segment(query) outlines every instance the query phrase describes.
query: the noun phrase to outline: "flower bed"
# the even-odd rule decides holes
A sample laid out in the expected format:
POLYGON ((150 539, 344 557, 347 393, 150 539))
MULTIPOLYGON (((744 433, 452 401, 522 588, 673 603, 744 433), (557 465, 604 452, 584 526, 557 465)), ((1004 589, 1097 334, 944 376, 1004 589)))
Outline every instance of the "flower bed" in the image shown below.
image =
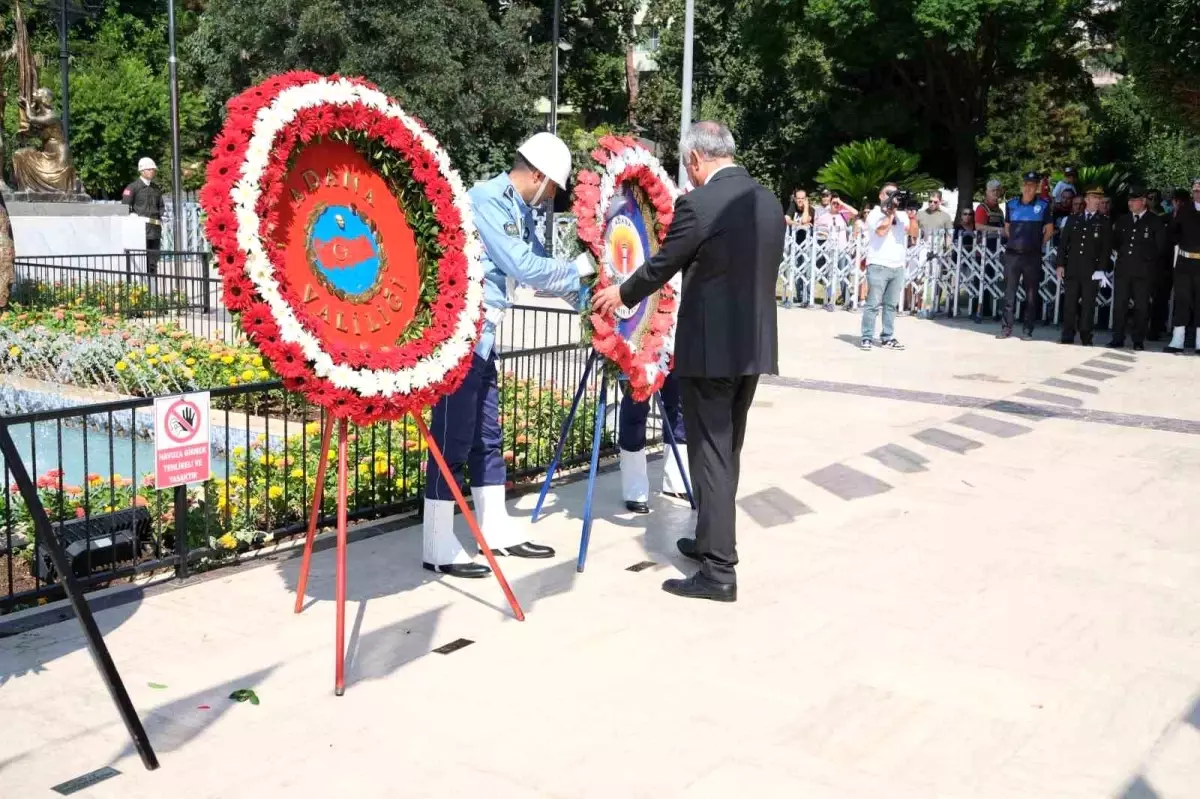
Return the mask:
POLYGON ((94 308, 75 304, 31 311, 17 306, 0 314, 0 372, 84 388, 93 388, 136 396, 151 396, 276 379, 254 347, 231 346, 219 341, 198 338, 172 324, 147 325, 128 321, 94 308))
MULTIPOLYGON (((248 447, 233 447, 226 472, 188 491, 187 539, 191 549, 207 549, 206 563, 218 565, 237 553, 271 542, 277 531, 305 523, 320 456, 320 423, 309 422, 285 437, 255 438, 248 447)), ((414 422, 407 417, 401 422, 386 422, 355 428, 349 444, 351 475, 347 488, 350 511, 397 511, 415 501, 423 487, 427 451, 414 422)), ((52 523, 140 505, 151 511, 154 536, 143 544, 140 559, 168 558, 175 550, 175 524, 171 493, 154 491, 152 478, 92 473, 80 485, 66 484, 61 471, 53 470, 37 476, 40 497, 52 523)), ((512 479, 527 477, 548 465, 571 404, 572 390, 521 378, 510 371, 500 377, 500 410, 503 433, 503 453, 512 479)), ((8 509, 12 533, 29 541, 15 552, 12 591, 33 587, 30 575, 34 538, 31 517, 14 485, 9 487, 8 509)), ((565 451, 567 457, 589 452, 597 405, 591 397, 582 399, 565 451)), ((330 446, 323 509, 331 515, 336 507, 336 450, 330 446)), ((0 597, 7 596, 6 570, 0 570, 0 597)), ((612 431, 604 430, 603 446, 612 445, 612 431)), ((0 544, 6 539, 0 527, 0 544)))

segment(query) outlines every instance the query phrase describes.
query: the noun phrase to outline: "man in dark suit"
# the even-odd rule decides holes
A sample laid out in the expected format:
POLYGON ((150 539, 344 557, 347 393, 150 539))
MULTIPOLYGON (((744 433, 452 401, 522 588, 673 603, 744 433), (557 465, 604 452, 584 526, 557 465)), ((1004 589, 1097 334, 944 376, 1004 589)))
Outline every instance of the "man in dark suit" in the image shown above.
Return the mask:
POLYGON ((1096 296, 1101 283, 1107 282, 1107 272, 1111 267, 1112 235, 1111 220, 1100 212, 1100 201, 1103 196, 1103 188, 1093 185, 1087 192, 1085 213, 1070 216, 1062 231, 1056 264, 1057 275, 1064 285, 1062 313, 1063 322, 1061 343, 1073 344, 1077 328, 1082 346, 1091 346, 1096 296))
POLYGON ((1114 225, 1113 245, 1116 252, 1114 304, 1113 309, 1113 337, 1109 347, 1120 348, 1124 346, 1128 305, 1132 297, 1134 307, 1133 346, 1135 350, 1143 350, 1149 324, 1152 283, 1164 259, 1167 246, 1167 224, 1148 207, 1147 195, 1144 189, 1135 186, 1130 189, 1128 200, 1129 215, 1122 215, 1114 225))
POLYGON ((683 277, 673 373, 680 379, 690 470, 698 511, 695 541, 680 538, 677 545, 684 555, 701 563, 700 570, 690 578, 665 581, 663 589, 679 596, 736 602, 736 567, 735 502, 748 412, 761 374, 778 373, 775 288, 786 228, 777 198, 734 162, 735 144, 727 127, 714 122, 699 122, 688 131, 681 146, 689 179, 697 188, 677 200, 674 219, 660 252, 621 284, 596 293, 592 310, 608 314, 622 305, 630 308, 660 288, 681 269, 683 277))

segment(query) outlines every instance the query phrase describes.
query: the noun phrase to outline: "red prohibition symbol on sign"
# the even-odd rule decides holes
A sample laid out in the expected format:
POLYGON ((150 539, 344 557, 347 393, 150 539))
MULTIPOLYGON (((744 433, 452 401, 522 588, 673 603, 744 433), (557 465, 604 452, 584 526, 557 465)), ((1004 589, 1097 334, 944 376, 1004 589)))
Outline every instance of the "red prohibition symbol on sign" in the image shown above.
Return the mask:
POLYGON ((167 435, 175 444, 185 444, 189 442, 195 437, 200 421, 200 410, 197 405, 186 399, 180 399, 167 408, 164 428, 167 435))

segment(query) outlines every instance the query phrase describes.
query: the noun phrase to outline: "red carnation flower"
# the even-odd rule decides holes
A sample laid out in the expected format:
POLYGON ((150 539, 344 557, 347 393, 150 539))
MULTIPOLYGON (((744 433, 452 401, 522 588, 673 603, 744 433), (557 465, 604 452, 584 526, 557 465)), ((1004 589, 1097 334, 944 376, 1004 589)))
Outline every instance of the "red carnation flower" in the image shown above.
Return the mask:
POLYGON ((288 391, 307 394, 310 389, 311 381, 306 371, 304 374, 297 375, 290 377, 283 377, 284 386, 288 391))
POLYGON ((274 354, 272 362, 279 374, 284 378, 296 378, 306 375, 309 371, 309 366, 300 345, 290 342, 281 342, 274 354))
POLYGON ((248 308, 255 299, 255 293, 253 285, 244 272, 231 271, 222 275, 222 280, 225 304, 230 311, 239 311, 248 308))
MULTIPOLYGON (((441 230, 438 237, 438 245, 443 251, 447 251, 451 250, 456 251, 461 250, 466 245, 466 237, 460 226, 441 230)), ((442 260, 443 267, 446 267, 446 260, 452 253, 447 253, 442 260)))

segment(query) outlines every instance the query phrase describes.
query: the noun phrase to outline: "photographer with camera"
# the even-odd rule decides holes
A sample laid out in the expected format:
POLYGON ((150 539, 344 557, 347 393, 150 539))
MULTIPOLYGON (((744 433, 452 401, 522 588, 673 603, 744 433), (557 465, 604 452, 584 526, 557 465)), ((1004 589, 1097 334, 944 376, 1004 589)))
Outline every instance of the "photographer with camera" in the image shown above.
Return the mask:
POLYGON ((1042 255, 1045 244, 1052 238, 1054 231, 1053 209, 1050 201, 1037 196, 1041 175, 1032 171, 1024 174, 1021 196, 1005 204, 1005 228, 1007 242, 1003 257, 1005 273, 1005 299, 1002 328, 997 338, 1003 339, 1011 337, 1013 330, 1018 281, 1023 281, 1026 295, 1022 330, 1024 340, 1032 340, 1040 293, 1040 287, 1043 274, 1042 255))
POLYGON ((905 283, 908 239, 920 236, 917 215, 918 206, 909 192, 900 190, 895 183, 884 184, 879 196, 881 204, 870 211, 865 222, 869 234, 867 265, 868 294, 862 317, 862 337, 860 345, 861 350, 872 350, 876 318, 882 304, 883 316, 880 344, 885 349, 901 350, 905 348, 894 336, 895 318, 905 283))

